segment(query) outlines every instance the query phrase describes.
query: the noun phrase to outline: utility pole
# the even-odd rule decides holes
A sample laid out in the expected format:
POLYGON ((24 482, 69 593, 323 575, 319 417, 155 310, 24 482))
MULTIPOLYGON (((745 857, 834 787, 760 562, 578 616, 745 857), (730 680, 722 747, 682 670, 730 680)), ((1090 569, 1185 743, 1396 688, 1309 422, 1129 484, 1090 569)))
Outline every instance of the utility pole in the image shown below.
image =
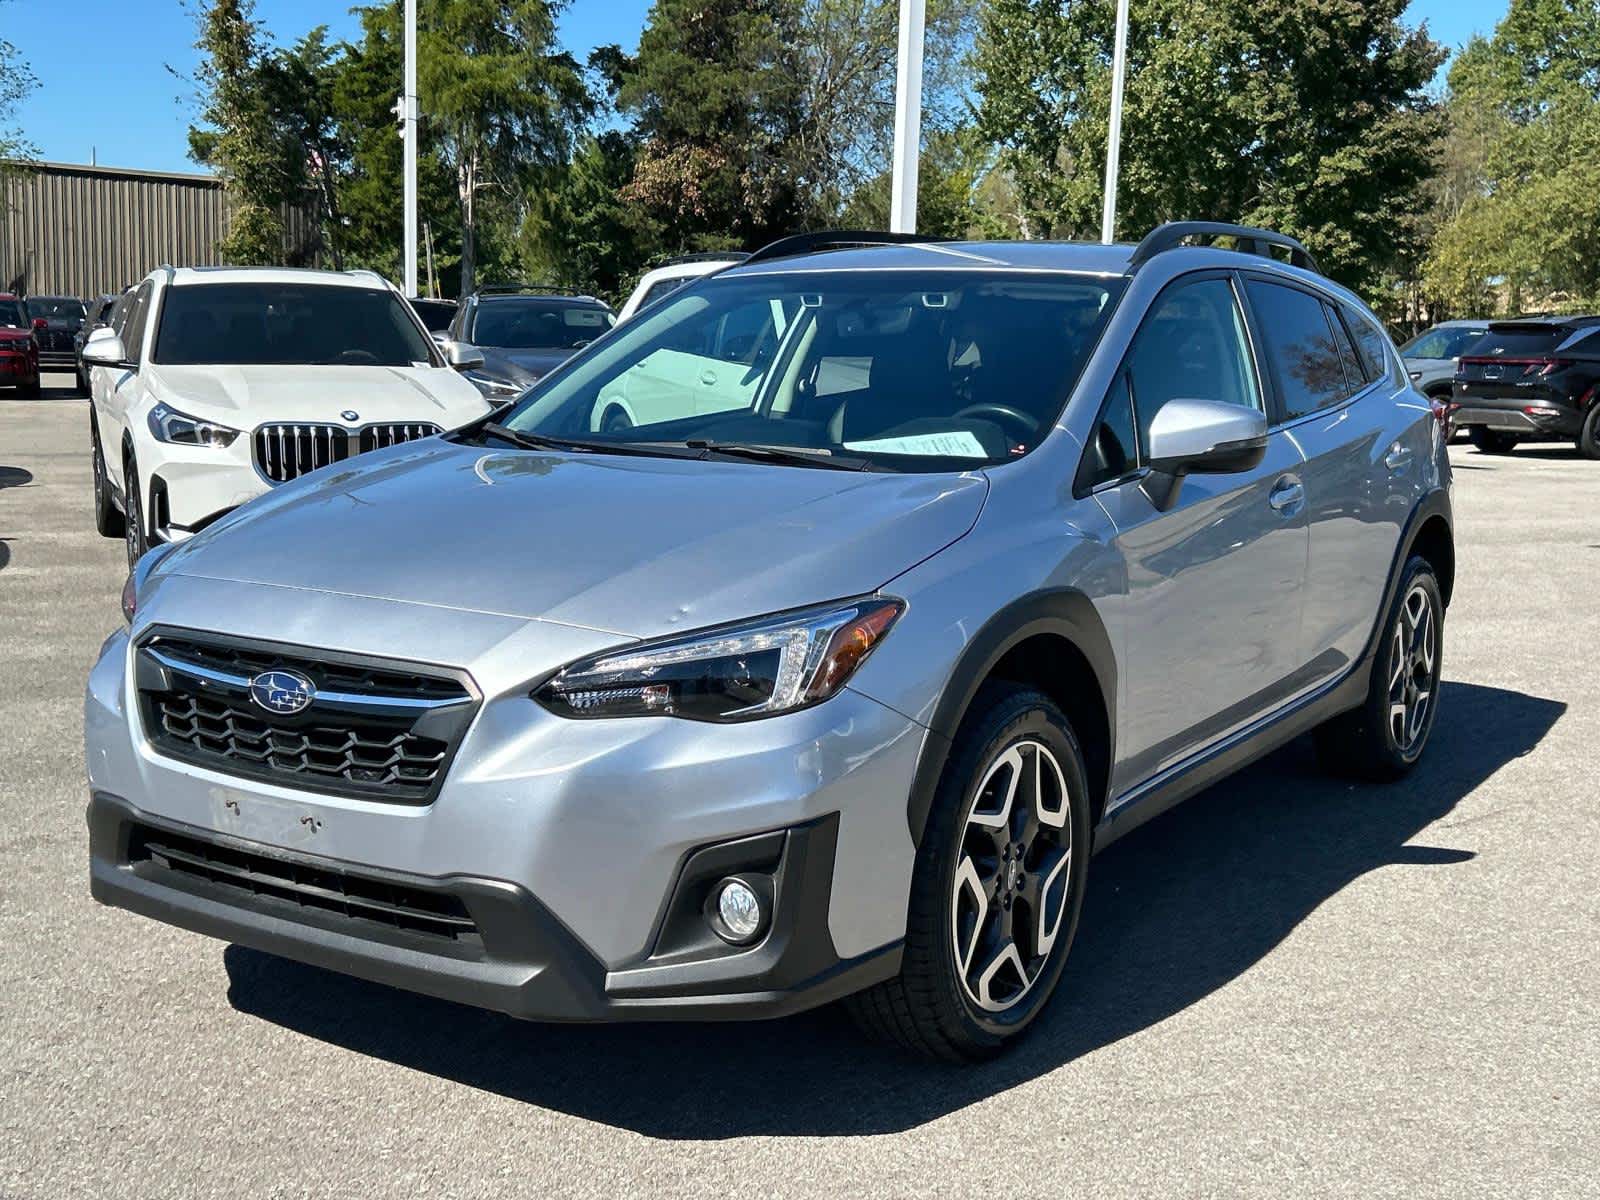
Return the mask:
POLYGON ((900 0, 890 223, 892 232, 912 233, 916 231, 925 17, 925 0, 900 0))
POLYGON ((404 88, 400 103, 403 142, 403 270, 405 294, 409 297, 417 296, 418 236, 418 208, 417 171, 419 110, 417 92, 417 15, 416 0, 404 0, 404 88))
POLYGON ((1120 135, 1126 67, 1129 14, 1129 0, 1117 0, 1116 26, 1111 99, 1101 236, 1101 243, 1112 244, 1114 237, 1120 146, 1120 135))

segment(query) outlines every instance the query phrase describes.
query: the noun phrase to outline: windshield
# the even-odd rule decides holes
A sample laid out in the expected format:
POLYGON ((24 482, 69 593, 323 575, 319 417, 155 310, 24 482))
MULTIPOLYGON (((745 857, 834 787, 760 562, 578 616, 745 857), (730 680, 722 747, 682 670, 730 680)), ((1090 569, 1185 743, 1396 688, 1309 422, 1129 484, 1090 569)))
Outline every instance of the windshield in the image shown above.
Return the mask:
POLYGON ((1120 279, 967 270, 920 272, 800 272, 714 279, 667 297, 533 390, 500 423, 525 434, 644 444, 726 443, 800 449, 818 458, 836 454, 904 470, 960 470, 1015 458, 1037 445, 1053 425, 1124 284, 1120 279))
POLYGON ((274 365, 433 366, 431 343, 397 295, 380 288, 262 282, 185 285, 166 288, 153 360, 170 365, 274 365))
POLYGON ((85 315, 84 305, 78 299, 67 297, 30 297, 27 301, 27 310, 31 317, 74 319, 82 320, 85 315))
POLYGON ((30 322, 25 314, 21 303, 13 299, 0 299, 0 326, 16 328, 26 328, 30 326, 30 322))
POLYGON ((1449 359, 1457 357, 1484 335, 1487 326, 1437 328, 1426 331, 1403 346, 1401 350, 1402 357, 1422 359, 1449 359))
POLYGON ((608 310, 597 306, 556 303, 533 299, 511 298, 480 302, 470 340, 475 345, 513 349, 575 349, 594 341, 612 327, 615 319, 608 310))

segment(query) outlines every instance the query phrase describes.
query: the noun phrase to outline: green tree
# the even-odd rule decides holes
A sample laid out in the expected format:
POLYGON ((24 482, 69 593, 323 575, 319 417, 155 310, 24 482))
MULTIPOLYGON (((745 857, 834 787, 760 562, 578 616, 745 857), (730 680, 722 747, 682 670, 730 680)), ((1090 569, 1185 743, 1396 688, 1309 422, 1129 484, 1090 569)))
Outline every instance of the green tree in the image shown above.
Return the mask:
POLYGON ((1531 303, 1578 307, 1600 301, 1600 8, 1590 0, 1514 0, 1491 38, 1475 38, 1463 51, 1450 71, 1448 108, 1452 130, 1450 169, 1460 182, 1440 213, 1442 223, 1425 266, 1427 288, 1455 309, 1490 310, 1500 290, 1513 311, 1531 303))
POLYGON ((616 60, 617 104, 639 140, 633 173, 623 198, 643 205, 668 231, 673 248, 693 249, 758 244, 795 228, 800 211, 799 189, 787 158, 801 124, 801 85, 788 67, 798 28, 798 6, 790 0, 655 0, 635 57, 616 60))
POLYGON ((498 254, 508 253, 524 192, 547 185, 569 157, 574 138, 591 106, 578 64, 557 45, 556 18, 563 5, 559 0, 426 0, 419 14, 419 94, 441 156, 454 177, 459 208, 461 291, 473 289, 480 247, 483 194, 493 189, 490 209, 500 212, 493 247, 498 254))
POLYGON ((237 264, 277 264, 284 258, 283 204, 300 195, 302 166, 296 160, 298 153, 286 140, 275 110, 279 90, 271 80, 271 56, 266 32, 255 17, 253 0, 210 0, 198 10, 200 63, 196 75, 202 124, 189 130, 190 155, 199 163, 213 168, 223 177, 229 200, 229 228, 218 248, 224 259, 237 264))
MULTIPOLYGON (((1442 123, 1424 90, 1444 55, 1425 33, 1399 21, 1408 0, 1133 0, 1117 219, 1118 234, 1137 237, 1161 221, 1184 218, 1224 219, 1271 226, 1305 239, 1334 275, 1358 287, 1373 287, 1420 243, 1415 213, 1422 209, 1442 123)), ((975 55, 982 131, 1003 149, 1002 165, 1020 200, 1016 223, 1024 236, 1093 236, 1098 230, 1108 121, 1114 6, 1101 0, 990 0, 975 55)))
POLYGON ((22 100, 32 92, 37 81, 15 45, 0 36, 0 160, 23 160, 33 157, 35 149, 15 123, 16 111, 22 100))

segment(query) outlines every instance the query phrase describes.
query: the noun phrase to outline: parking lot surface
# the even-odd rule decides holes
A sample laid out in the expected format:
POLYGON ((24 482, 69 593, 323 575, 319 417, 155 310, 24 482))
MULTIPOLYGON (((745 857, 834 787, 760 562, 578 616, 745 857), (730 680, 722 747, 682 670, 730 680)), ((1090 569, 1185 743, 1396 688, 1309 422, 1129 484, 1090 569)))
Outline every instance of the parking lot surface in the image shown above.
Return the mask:
POLYGON ((0 1197, 387 1196, 1224 1196, 1600 1196, 1600 571, 1600 468, 1564 446, 1526 447, 1503 459, 1455 448, 1459 578, 1446 629, 1442 711, 1424 765, 1400 786, 1355 786, 1321 777, 1302 741, 1133 834, 1095 860, 1080 934, 1059 995, 1033 1035, 1001 1061, 974 1070, 927 1066, 861 1040, 835 1011, 745 1026, 564 1027, 532 1025, 335 976, 98 907, 88 896, 80 703, 95 648, 117 623, 124 549, 92 531, 86 406, 54 388, 43 401, 0 401, 0 1197))

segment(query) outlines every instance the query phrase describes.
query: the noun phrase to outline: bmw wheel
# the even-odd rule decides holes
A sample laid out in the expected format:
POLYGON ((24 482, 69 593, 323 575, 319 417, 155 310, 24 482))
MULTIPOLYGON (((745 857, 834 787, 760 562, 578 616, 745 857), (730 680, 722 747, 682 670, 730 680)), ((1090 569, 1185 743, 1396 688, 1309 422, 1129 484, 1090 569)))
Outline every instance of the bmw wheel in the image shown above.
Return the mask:
POLYGON ((1407 563, 1374 660, 1367 698, 1361 706, 1328 722, 1316 730, 1317 749, 1323 766, 1334 773, 1377 779, 1395 779, 1411 769, 1421 757, 1437 715, 1442 665, 1444 602, 1432 565, 1419 556, 1413 556, 1407 563))
POLYGON ((91 415, 92 472, 94 513, 96 530, 103 536, 116 538, 125 537, 125 522, 112 497, 101 443, 96 423, 91 415))
POLYGON ((1066 718, 1049 699, 1036 691, 1010 684, 990 684, 980 691, 953 745, 924 834, 913 881, 901 973, 851 999, 852 1014, 865 1029, 928 1056, 964 1062, 992 1055, 1034 1021, 1055 989, 1076 930, 1086 883, 1090 834, 1086 775, 1079 745, 1066 718))
POLYGON ((142 507, 141 488, 134 452, 129 447, 124 458, 124 531, 128 563, 130 572, 138 560, 150 548, 142 507))

